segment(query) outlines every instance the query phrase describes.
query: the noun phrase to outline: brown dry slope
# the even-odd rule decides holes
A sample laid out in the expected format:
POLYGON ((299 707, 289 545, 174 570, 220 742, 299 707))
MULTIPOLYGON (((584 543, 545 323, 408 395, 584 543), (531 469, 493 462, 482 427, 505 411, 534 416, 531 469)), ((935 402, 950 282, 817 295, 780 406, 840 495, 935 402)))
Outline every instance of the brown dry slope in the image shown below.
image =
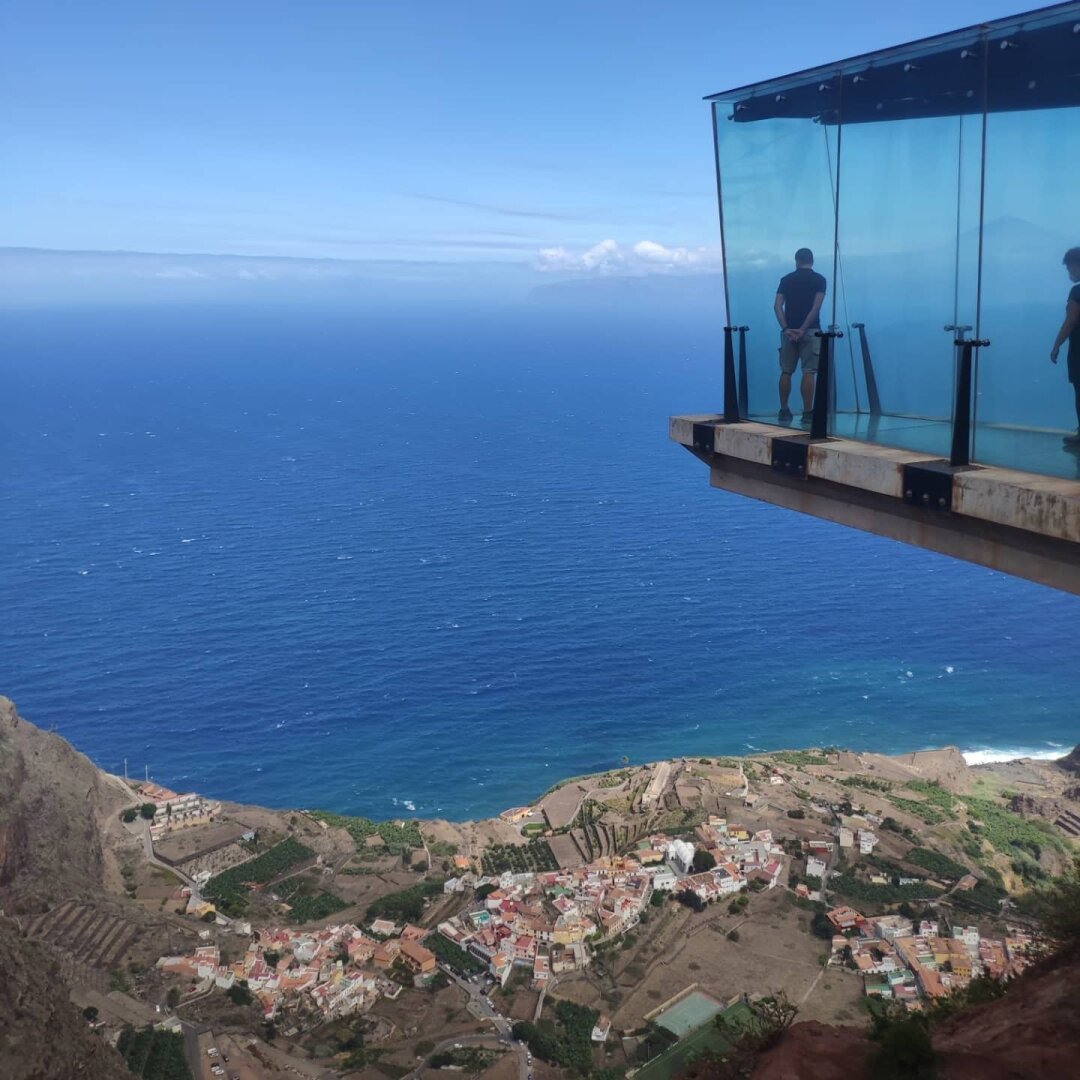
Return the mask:
POLYGON ((130 1080, 131 1076, 119 1055, 88 1027, 77 1009, 70 1001, 56 964, 47 950, 22 938, 17 928, 10 920, 0 917, 0 969, 5 975, 0 981, 0 1076, 8 1080, 130 1080))
MULTIPOLYGON (((1035 1080, 1080 1077, 1080 1005, 1076 989, 1080 976, 1080 950, 1075 949, 1039 964, 1018 978, 1004 997, 990 1004, 969 1007, 933 1029, 932 1042, 937 1055, 937 1074, 940 1080, 1035 1080)), ((873 1080, 867 1059, 875 1046, 857 1029, 832 1027, 812 1022, 795 1024, 777 1046, 763 1056, 752 1075, 757 1080, 873 1080)))
POLYGON ((86 756, 75 751, 65 740, 20 719, 12 702, 0 696, 0 907, 10 915, 39 911, 67 897, 103 892, 108 882, 119 878, 111 837, 122 843, 119 811, 129 801, 121 784, 101 772, 86 756))

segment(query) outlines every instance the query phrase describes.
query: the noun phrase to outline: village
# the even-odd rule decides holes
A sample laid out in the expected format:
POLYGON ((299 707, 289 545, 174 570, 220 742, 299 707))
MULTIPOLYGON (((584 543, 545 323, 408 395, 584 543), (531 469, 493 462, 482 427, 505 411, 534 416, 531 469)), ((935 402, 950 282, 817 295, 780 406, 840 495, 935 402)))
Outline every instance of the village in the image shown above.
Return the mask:
MULTIPOLYGON (((778 993, 805 1017, 858 1025, 870 1008, 922 1010, 981 979, 1010 981, 1039 955, 1039 929, 1002 886, 1002 876, 1041 864, 1052 874, 1068 843, 1055 838, 1056 822, 1031 823, 1001 806, 1017 798, 1045 799, 1058 779, 1047 767, 1015 764, 996 773, 970 770, 950 751, 897 758, 817 750, 648 763, 561 782, 531 802, 479 821, 372 820, 317 810, 278 810, 233 805, 147 781, 131 785, 132 800, 119 816, 128 841, 122 875, 125 892, 161 935, 135 938, 117 913, 99 919, 119 945, 108 986, 89 987, 81 1001, 111 1041, 147 1025, 182 1035, 194 1075, 269 1076, 312 1053, 329 1068, 368 1060, 366 1080, 377 1080, 376 1059, 392 1070, 414 1070, 463 1039, 485 1040, 490 1053, 526 1053, 529 1029, 558 1030, 569 1006, 593 1018, 587 1037, 595 1066, 642 1070, 642 1080, 664 1080, 685 1056, 707 1047, 721 1018, 778 993), (649 1033, 660 1030, 669 1041, 655 1046, 649 1033), (220 1046, 224 1073, 209 1052, 220 1046)), ((68 904, 30 929, 62 943, 93 916, 68 904)))
MULTIPOLYGON (((251 994, 266 1021, 275 1021, 287 1036, 337 1018, 367 1011, 382 997, 395 1000, 404 987, 426 987, 443 972, 463 976, 483 973, 491 985, 505 986, 515 972, 540 992, 553 988, 560 976, 587 970, 597 950, 634 930, 646 909, 674 901, 700 908, 745 894, 789 887, 800 901, 821 904, 836 855, 869 855, 877 844, 875 815, 838 815, 832 836, 804 837, 794 849, 788 839, 711 814, 686 838, 656 832, 640 839, 633 851, 551 871, 480 875, 466 856, 455 857, 454 875, 443 882, 443 894, 461 900, 460 910, 431 929, 378 917, 362 927, 349 923, 311 930, 286 926, 253 927, 243 920, 230 923, 232 931, 251 937, 242 958, 224 964, 217 945, 203 944, 187 955, 161 957, 158 968, 186 982, 185 997, 241 985, 251 994), (789 876, 793 849, 805 860, 805 874, 789 876)), ((962 988, 980 974, 1001 980, 1018 974, 1027 963, 1031 936, 1018 929, 1003 939, 981 938, 977 926, 957 926, 947 935, 935 919, 914 921, 900 914, 867 917, 844 905, 825 912, 834 931, 829 963, 863 975, 866 996, 892 999, 911 1007, 962 988)), ((214 904, 187 891, 190 913, 206 918, 215 916, 214 904)), ((606 1038, 610 1020, 598 1030, 606 1038)), ((172 793, 154 791, 163 801, 172 793)))

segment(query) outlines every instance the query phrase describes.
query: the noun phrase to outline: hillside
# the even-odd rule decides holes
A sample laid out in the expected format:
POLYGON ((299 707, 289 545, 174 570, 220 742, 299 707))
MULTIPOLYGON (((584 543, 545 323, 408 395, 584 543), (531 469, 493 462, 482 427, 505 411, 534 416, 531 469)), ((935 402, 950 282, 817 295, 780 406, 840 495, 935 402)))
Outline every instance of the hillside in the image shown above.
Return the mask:
POLYGON ((117 814, 132 799, 120 783, 100 770, 60 736, 46 732, 19 718, 12 701, 0 696, 0 909, 10 915, 40 911, 69 896, 115 891, 120 875, 115 851, 123 842, 117 814))
MULTIPOLYGON (((1028 1080, 1032 1078, 1077 1076, 1076 1060, 1080 1047, 1080 1010, 1076 1006, 1076 987, 1080 974, 1080 952, 1073 950, 1046 960, 1017 979, 1005 996, 989 1004, 970 1006, 933 1029, 932 1042, 937 1058, 937 1080, 1028 1080)), ((860 1029, 812 1023, 795 1023, 776 1047, 762 1056, 752 1075, 755 1080, 871 1080, 875 1071, 865 1062, 876 1047, 860 1029)))
POLYGON ((119 1055, 88 1027, 77 1008, 68 998, 57 962, 48 950, 23 938, 12 920, 0 917, 0 969, 5 975, 0 981, 0 1075, 7 1080, 122 1080, 131 1076, 119 1055))

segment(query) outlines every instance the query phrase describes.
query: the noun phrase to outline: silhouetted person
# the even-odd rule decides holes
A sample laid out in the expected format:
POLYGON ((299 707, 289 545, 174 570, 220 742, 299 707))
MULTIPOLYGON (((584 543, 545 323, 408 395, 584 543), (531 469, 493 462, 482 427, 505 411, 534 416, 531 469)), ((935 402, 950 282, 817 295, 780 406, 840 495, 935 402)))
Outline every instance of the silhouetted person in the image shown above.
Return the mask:
POLYGON ((1064 320, 1055 339, 1050 355, 1051 361, 1056 364, 1061 345, 1067 340, 1069 344, 1067 359, 1068 379, 1073 386, 1078 427, 1077 433, 1066 437, 1063 441, 1066 446, 1080 449, 1080 283, 1080 247, 1073 247, 1065 253, 1063 264, 1073 285, 1068 297, 1064 320))
POLYGON ((821 339, 814 332, 820 329, 819 314, 827 287, 826 278, 813 270, 813 252, 807 248, 801 248, 794 254, 796 269, 782 278, 777 289, 774 311, 781 330, 779 396, 779 421, 786 422, 792 419, 789 403, 792 379, 797 363, 801 363, 802 376, 800 389, 803 403, 802 421, 811 420, 815 377, 817 373, 821 339))

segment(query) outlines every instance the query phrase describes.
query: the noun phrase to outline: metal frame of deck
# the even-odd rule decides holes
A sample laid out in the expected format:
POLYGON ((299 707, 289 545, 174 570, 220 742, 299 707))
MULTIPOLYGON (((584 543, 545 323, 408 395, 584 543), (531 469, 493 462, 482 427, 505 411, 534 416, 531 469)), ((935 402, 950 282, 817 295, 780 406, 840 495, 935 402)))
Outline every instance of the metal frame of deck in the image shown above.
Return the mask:
POLYGON ((981 565, 1080 595, 1080 481, 977 465, 954 467, 939 456, 837 438, 814 439, 785 427, 747 421, 726 424, 721 416, 710 414, 671 417, 669 436, 709 465, 712 486, 981 565))

